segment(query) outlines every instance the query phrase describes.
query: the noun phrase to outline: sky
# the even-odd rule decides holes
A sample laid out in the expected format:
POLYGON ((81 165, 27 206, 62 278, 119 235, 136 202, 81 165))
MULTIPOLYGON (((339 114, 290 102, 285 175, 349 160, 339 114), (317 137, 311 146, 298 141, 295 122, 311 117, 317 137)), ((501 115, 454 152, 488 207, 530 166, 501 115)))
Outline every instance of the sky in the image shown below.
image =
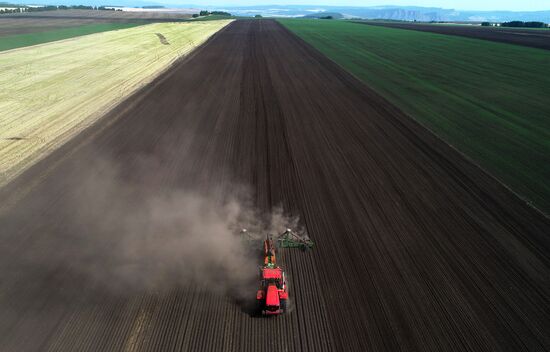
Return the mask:
POLYGON ((316 5, 355 6, 376 6, 381 5, 414 6, 437 7, 443 8, 462 10, 499 10, 522 11, 531 11, 550 10, 550 0, 346 0, 342 1, 334 0, 284 0, 280 1, 272 0, 262 0, 258 1, 248 0, 195 0, 194 3, 198 5, 209 5, 218 6, 229 5, 238 6, 261 5, 286 5, 290 4, 303 5, 316 5))

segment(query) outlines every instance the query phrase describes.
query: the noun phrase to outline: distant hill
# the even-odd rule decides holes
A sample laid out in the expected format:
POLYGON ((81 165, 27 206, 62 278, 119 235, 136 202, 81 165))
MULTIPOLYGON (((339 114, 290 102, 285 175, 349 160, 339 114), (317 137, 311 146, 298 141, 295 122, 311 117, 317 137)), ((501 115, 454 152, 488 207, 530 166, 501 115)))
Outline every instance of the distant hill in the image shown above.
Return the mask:
POLYGON ((416 7, 373 7, 369 8, 351 8, 339 11, 345 14, 348 14, 363 18, 372 19, 376 18, 383 19, 411 21, 423 21, 427 22, 432 21, 490 21, 499 22, 516 20, 525 21, 535 21, 550 22, 550 11, 517 12, 509 11, 460 11, 451 9, 416 7))
POLYGON ((340 6, 315 6, 283 5, 228 7, 224 7, 225 10, 234 14, 244 16, 249 16, 253 14, 262 14, 263 16, 286 17, 316 17, 334 13, 340 14, 345 18, 384 19, 388 20, 411 21, 421 21, 425 22, 436 21, 447 21, 451 22, 460 21, 472 21, 479 22, 483 21, 500 22, 517 20, 522 21, 535 21, 550 22, 550 3, 549 10, 545 11, 522 12, 504 11, 460 11, 452 9, 429 7, 401 6, 352 7, 340 6))
POLYGON ((533 21, 550 22, 550 2, 548 11, 517 12, 511 11, 463 11, 432 7, 404 6, 373 6, 369 7, 297 5, 265 5, 243 6, 208 6, 186 3, 179 3, 174 0, 157 0, 153 1, 145 0, 34 0, 9 0, 10 3, 21 4, 74 5, 101 6, 107 3, 111 5, 131 7, 144 7, 163 6, 171 8, 198 8, 212 11, 215 10, 224 11, 241 16, 252 16, 259 14, 265 17, 271 16, 276 17, 303 17, 316 18, 333 15, 344 18, 383 19, 388 20, 411 21, 421 21, 425 22, 436 21, 446 21, 450 22, 471 21, 479 22, 486 21, 494 22, 521 21, 533 21))

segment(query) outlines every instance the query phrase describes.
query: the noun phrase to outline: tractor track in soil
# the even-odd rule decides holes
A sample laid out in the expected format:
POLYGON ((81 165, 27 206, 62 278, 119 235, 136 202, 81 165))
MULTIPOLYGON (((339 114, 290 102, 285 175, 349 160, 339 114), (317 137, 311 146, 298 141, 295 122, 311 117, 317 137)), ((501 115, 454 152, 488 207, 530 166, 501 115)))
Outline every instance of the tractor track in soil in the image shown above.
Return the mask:
MULTIPOLYGON (((275 351, 308 350, 405 351, 548 351, 550 253, 549 220, 523 202, 504 187, 354 78, 273 20, 235 21, 174 67, 109 113, 104 119, 43 160, 1 191, 2 200, 16 199, 0 212, 0 264, 4 278, 0 283, 0 351, 95 351, 104 350, 275 351), (60 241, 71 241, 71 210, 63 208, 78 187, 77 175, 83 171, 93 174, 93 154, 110 155, 122 169, 132 170, 136 154, 154 154, 160 144, 168 153, 156 166, 159 176, 151 186, 165 189, 185 187, 207 189, 222 198, 237 183, 252 186, 257 207, 265 211, 281 204, 293 214, 300 215, 317 247, 312 252, 282 251, 280 259, 288 273, 294 309, 290 314, 273 319, 252 318, 231 300, 197 287, 182 287, 166 293, 114 296, 80 288, 78 275, 63 267, 27 268, 24 280, 8 275, 32 249, 47 253, 60 241)), ((141 175, 129 172, 128 178, 139 180, 141 175)))

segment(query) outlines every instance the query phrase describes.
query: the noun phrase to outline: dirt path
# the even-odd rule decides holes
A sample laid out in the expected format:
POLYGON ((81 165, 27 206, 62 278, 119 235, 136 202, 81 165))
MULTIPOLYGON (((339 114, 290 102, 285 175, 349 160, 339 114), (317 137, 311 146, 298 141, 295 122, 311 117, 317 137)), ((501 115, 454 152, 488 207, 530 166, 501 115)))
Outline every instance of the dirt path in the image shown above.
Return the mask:
POLYGON ((1 212, 0 266, 3 278, 0 282, 0 350, 91 350, 288 351, 292 350, 421 351, 548 351, 549 313, 550 222, 524 204, 442 142, 436 139, 347 73, 302 42, 274 21, 236 21, 209 40, 202 48, 110 113, 103 124, 90 129, 21 176, 0 195, 5 201, 17 200, 15 207, 1 212), (144 194, 184 189, 203 190, 221 199, 242 185, 251 187, 255 206, 267 211, 280 204, 303 220, 317 247, 309 253, 286 251, 281 257, 289 273, 294 312, 275 319, 255 319, 229 298, 190 283, 158 294, 138 294, 131 291, 115 295, 85 287, 87 281, 70 264, 83 258, 70 256, 80 252, 102 218, 106 221, 119 203, 118 192, 100 206, 93 200, 103 189, 99 186, 84 197, 85 179, 100 182, 114 167, 120 170, 124 184, 140 184, 140 188, 122 196, 139 200, 144 194), (82 213, 92 212, 97 222, 85 222, 82 213))

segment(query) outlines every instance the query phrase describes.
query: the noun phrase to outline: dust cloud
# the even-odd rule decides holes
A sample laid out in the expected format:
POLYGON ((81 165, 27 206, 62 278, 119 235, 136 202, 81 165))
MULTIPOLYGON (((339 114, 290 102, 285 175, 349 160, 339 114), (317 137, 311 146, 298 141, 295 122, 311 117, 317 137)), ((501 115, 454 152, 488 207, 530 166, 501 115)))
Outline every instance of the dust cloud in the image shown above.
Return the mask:
POLYGON ((138 167, 132 171, 140 173, 140 177, 132 177, 126 166, 122 168, 111 160, 93 156, 86 167, 86 175, 76 172, 68 177, 79 182, 68 182, 66 192, 70 195, 55 207, 63 213, 64 223, 51 225, 58 230, 59 236, 44 236, 27 255, 27 261, 50 270, 69 270, 78 281, 99 290, 121 294, 141 292, 160 292, 177 287, 193 286, 221 293, 231 292, 237 296, 250 295, 257 283, 257 278, 261 241, 251 251, 240 235, 240 230, 245 227, 258 234, 279 233, 289 226, 298 227, 299 219, 286 216, 280 207, 267 214, 258 212, 252 205, 250 194, 243 186, 230 187, 235 190, 221 195, 198 190, 194 187, 166 187, 157 181, 165 179, 148 159, 146 168, 138 167))

